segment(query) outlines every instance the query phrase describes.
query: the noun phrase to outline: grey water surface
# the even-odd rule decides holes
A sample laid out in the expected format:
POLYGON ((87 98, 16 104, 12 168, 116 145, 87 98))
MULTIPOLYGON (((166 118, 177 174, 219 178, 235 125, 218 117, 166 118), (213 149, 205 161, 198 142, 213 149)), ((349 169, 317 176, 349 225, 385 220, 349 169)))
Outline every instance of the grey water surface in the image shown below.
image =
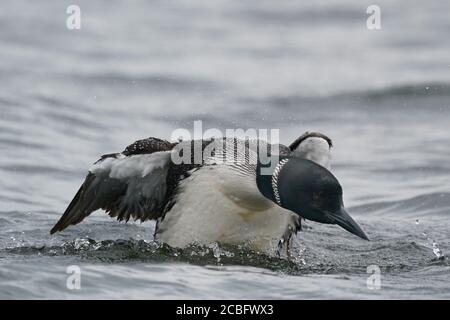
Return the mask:
POLYGON ((76 1, 81 9, 81 30, 68 30, 66 9, 73 1, 42 1, 2 0, 0 10, 0 298, 88 299, 255 298, 295 299, 450 298, 450 231, 450 2, 444 0, 428 1, 378 1, 382 14, 382 30, 371 31, 366 28, 366 9, 372 1, 343 1, 187 1, 76 1), (307 228, 295 238, 295 259, 287 261, 238 248, 211 246, 177 250, 153 243, 153 222, 120 224, 99 211, 80 224, 51 237, 48 231, 65 209, 83 181, 87 168, 103 154, 120 151, 132 141, 150 136, 168 139, 175 128, 193 129, 194 120, 203 120, 203 129, 252 128, 280 129, 281 142, 287 144, 307 130, 319 130, 334 138, 333 171, 343 186, 346 206, 372 240, 366 242, 337 227, 307 222, 307 228), (74 265, 81 269, 81 289, 69 290, 67 267, 74 265), (373 289, 372 275, 373 265, 380 267, 380 289, 373 289))

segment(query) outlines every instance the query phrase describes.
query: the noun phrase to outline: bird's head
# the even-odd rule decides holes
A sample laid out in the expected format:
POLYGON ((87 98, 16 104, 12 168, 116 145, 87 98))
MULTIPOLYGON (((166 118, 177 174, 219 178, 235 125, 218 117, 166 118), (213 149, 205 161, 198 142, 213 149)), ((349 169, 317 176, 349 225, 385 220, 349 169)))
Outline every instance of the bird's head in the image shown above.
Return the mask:
POLYGON ((282 207, 291 211, 308 220, 329 224, 336 224, 350 232, 364 239, 368 240, 368 238, 362 230, 346 211, 342 199, 343 194, 341 185, 331 172, 322 166, 315 163, 309 160, 293 157, 281 158, 271 175, 262 175, 260 170, 262 165, 258 164, 257 184, 259 189, 262 194, 282 207))

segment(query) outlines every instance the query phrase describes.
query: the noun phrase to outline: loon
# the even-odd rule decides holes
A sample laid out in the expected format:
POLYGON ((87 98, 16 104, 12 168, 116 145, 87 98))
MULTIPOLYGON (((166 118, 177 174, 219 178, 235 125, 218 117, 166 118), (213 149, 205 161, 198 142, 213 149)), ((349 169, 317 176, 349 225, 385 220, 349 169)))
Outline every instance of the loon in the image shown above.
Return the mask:
POLYGON ((93 212, 101 208, 119 221, 133 219, 143 221, 156 220, 154 239, 174 247, 183 248, 192 244, 207 245, 215 242, 236 245, 246 245, 255 250, 271 254, 278 253, 285 247, 288 254, 292 236, 301 230, 301 218, 323 223, 337 224, 352 233, 368 241, 367 236, 345 210, 342 198, 342 189, 338 181, 330 171, 332 141, 322 133, 306 132, 288 146, 270 144, 263 142, 226 138, 172 142, 153 137, 137 141, 126 148, 123 152, 104 155, 91 166, 83 184, 60 219, 51 230, 51 234, 78 223, 93 212), (264 148, 275 162, 264 164, 259 154, 264 148))

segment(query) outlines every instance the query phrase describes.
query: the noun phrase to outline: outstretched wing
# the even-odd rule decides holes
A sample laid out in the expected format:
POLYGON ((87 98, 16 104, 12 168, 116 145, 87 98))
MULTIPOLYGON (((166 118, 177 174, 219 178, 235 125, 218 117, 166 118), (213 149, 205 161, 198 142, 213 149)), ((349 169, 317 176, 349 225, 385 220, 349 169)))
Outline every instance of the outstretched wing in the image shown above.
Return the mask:
POLYGON ((166 180, 171 158, 170 151, 175 145, 163 140, 155 138, 140 140, 127 147, 122 153, 105 155, 91 167, 84 182, 61 218, 51 230, 51 234, 64 229, 68 226, 79 223, 86 217, 98 209, 103 209, 112 217, 116 217, 119 221, 124 220, 128 221, 131 217, 135 220, 141 220, 156 219, 163 214, 167 185, 166 180))

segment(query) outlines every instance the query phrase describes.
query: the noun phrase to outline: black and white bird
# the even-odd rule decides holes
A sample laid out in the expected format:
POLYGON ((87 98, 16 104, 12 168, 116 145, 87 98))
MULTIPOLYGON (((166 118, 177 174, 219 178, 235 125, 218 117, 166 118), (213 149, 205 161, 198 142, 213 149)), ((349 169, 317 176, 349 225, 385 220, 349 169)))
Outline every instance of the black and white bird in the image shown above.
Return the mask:
POLYGON ((333 142, 322 133, 307 132, 294 141, 289 147, 282 145, 264 145, 276 163, 264 164, 259 155, 264 142, 222 138, 218 139, 184 141, 172 143, 155 137, 137 141, 120 153, 104 155, 90 169, 84 182, 63 215, 50 232, 52 234, 80 222, 94 211, 102 209, 118 220, 156 220, 155 240, 166 243, 171 246, 183 248, 191 244, 206 245, 215 242, 227 244, 244 244, 256 250, 272 254, 289 245, 290 239, 301 227, 301 218, 323 223, 337 224, 359 237, 367 239, 366 235, 344 209, 342 198, 342 189, 338 181, 330 172, 330 150, 333 142))

